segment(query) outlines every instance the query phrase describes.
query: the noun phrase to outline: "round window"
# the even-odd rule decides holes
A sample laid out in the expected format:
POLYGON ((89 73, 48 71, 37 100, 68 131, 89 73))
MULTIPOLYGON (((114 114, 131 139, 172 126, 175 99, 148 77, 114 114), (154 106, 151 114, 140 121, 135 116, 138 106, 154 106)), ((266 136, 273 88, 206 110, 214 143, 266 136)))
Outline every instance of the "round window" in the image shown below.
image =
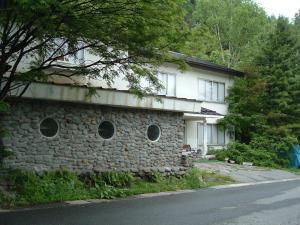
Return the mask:
POLYGON ((99 135, 104 139, 108 139, 112 138, 115 132, 115 130, 114 126, 111 122, 107 121, 104 121, 100 123, 98 130, 99 135))
POLYGON ((58 132, 58 124, 54 119, 50 118, 47 118, 43 120, 40 124, 40 131, 43 136, 48 137, 54 137, 58 132))
POLYGON ((147 136, 150 141, 156 141, 160 138, 161 132, 160 128, 158 127, 160 126, 154 125, 150 125, 147 130, 147 136))

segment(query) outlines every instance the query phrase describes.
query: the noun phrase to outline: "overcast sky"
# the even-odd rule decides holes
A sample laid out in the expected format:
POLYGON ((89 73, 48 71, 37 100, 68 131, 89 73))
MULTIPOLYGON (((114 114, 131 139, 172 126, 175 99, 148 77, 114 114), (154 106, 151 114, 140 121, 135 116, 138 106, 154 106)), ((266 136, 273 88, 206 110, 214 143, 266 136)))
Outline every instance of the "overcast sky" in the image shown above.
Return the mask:
POLYGON ((293 18, 295 14, 300 8, 300 0, 255 0, 258 4, 264 8, 268 14, 269 15, 275 15, 276 17, 280 15, 282 15, 290 18, 291 19, 293 18))

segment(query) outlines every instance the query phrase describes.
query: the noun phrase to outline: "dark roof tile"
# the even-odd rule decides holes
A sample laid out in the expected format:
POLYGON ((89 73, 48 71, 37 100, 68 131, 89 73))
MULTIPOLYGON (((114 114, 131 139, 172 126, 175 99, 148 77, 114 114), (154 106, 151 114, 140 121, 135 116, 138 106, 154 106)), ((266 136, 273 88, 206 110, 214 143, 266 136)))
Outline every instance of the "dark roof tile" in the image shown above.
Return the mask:
POLYGON ((215 111, 202 107, 201 108, 201 114, 206 115, 212 115, 219 116, 223 116, 223 115, 218 113, 215 111))

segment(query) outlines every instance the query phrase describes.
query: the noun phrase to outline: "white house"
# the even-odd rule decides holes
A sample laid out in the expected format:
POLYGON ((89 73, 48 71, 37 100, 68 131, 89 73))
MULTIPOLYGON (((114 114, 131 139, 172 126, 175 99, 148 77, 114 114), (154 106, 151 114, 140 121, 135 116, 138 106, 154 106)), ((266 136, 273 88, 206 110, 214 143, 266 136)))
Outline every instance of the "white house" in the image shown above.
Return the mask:
MULTIPOLYGON (((229 89, 233 84, 235 76, 243 76, 242 72, 238 71, 195 58, 189 57, 183 54, 172 52, 172 56, 183 59, 191 66, 186 70, 182 71, 178 69, 178 66, 170 64, 165 64, 158 69, 158 78, 165 87, 158 95, 180 99, 184 101, 188 101, 193 100, 201 102, 201 110, 194 112, 185 112, 183 116, 184 120, 184 144, 191 146, 192 149, 201 150, 203 156, 207 154, 208 149, 217 149, 224 148, 234 137, 233 132, 218 126, 218 120, 224 117, 227 113, 228 105, 225 101, 229 89)), ((127 83, 119 76, 115 81, 111 88, 118 90, 128 90, 127 83)), ((94 86, 98 87, 109 88, 105 82, 100 80, 89 81, 94 86)))
MULTIPOLYGON (((190 67, 186 70, 181 72, 176 65, 166 64, 158 68, 158 77, 166 88, 158 94, 162 101, 156 101, 156 95, 140 99, 128 92, 128 86, 121 76, 116 78, 114 83, 110 88, 103 80, 77 80, 78 84, 73 84, 68 80, 55 78, 53 83, 33 83, 24 94, 21 101, 10 114, 4 117, 4 125, 13 134, 4 141, 15 153, 14 158, 7 160, 7 164, 15 168, 36 169, 40 170, 55 169, 65 166, 78 171, 122 169, 135 171, 144 168, 171 166, 175 167, 180 165, 181 152, 184 145, 190 145, 192 149, 200 150, 204 156, 210 148, 221 148, 227 145, 232 138, 229 131, 219 126, 217 121, 227 114, 228 106, 225 101, 229 88, 233 85, 235 76, 242 76, 241 72, 217 65, 181 54, 172 52, 173 56, 184 59, 190 67), (88 91, 85 86, 87 82, 96 88, 96 94, 92 96, 87 96, 88 91)), ((93 56, 81 52, 80 61, 92 60, 93 56)), ((62 59, 61 63, 75 63, 69 59, 62 59)))

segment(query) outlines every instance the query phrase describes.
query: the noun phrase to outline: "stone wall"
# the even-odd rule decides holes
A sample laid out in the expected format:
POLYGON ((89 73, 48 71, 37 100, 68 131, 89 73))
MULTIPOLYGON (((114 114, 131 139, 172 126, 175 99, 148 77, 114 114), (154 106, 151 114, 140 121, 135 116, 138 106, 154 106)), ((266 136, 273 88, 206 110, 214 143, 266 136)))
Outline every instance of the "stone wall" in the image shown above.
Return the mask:
POLYGON ((104 171, 112 170, 136 172, 142 170, 161 169, 165 167, 178 169, 181 161, 181 151, 183 144, 184 131, 182 113, 119 108, 71 103, 43 101, 26 101, 24 100, 13 107, 11 113, 1 118, 1 121, 10 133, 10 137, 5 139, 5 144, 13 150, 15 156, 5 161, 8 167, 39 171, 59 169, 63 167, 68 168, 77 172, 84 172, 93 170, 104 171), (41 135, 39 130, 40 122, 47 117, 55 119, 59 125, 59 133, 53 138, 47 138, 41 135), (103 140, 98 133, 98 126, 102 120, 108 120, 114 123, 116 130, 115 134, 111 140, 103 140), (151 124, 156 124, 160 126, 161 130, 161 138, 156 142, 152 142, 147 139, 146 133, 147 127, 151 124))

